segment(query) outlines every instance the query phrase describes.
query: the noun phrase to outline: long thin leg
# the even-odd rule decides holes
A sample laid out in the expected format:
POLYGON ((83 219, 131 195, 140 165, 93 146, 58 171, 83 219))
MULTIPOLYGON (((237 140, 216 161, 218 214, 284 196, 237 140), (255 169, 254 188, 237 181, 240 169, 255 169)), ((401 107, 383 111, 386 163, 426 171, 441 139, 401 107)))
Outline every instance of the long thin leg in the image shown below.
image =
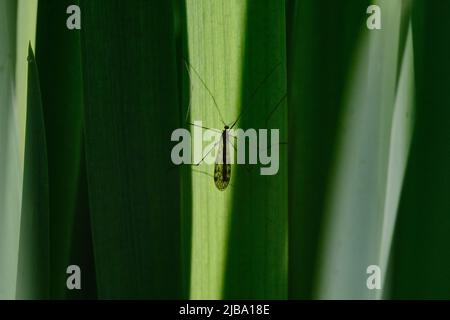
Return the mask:
POLYGON ((268 115, 265 121, 265 127, 268 128, 268 123, 270 119, 273 115, 275 112, 287 97, 287 92, 278 102, 268 115))
MULTIPOLYGON (((194 166, 199 166, 203 161, 214 149, 221 140, 219 139, 220 140, 216 141, 209 151, 205 154, 201 160, 196 164, 191 164, 194 166)), ((177 167, 179 166, 177 165, 175 165, 171 167, 167 169, 166 168, 166 173, 170 172, 172 170, 177 167)))
POLYGON ((193 126, 205 129, 206 130, 210 130, 220 133, 222 133, 222 131, 218 129, 205 127, 198 125, 195 124, 190 122, 185 122, 188 124, 192 126, 193 126))
MULTIPOLYGON (((235 151, 235 156, 236 160, 235 158, 236 162, 235 162, 237 165, 237 149, 235 145, 232 141, 233 140, 229 140, 233 147, 235 151)), ((251 169, 252 168, 248 168, 247 166, 244 167, 249 173, 251 169)), ((237 136, 235 136, 231 135, 231 136, 237 140, 237 136)))
MULTIPOLYGON (((279 100, 275 106, 270 112, 267 117, 265 121, 265 128, 268 128, 268 123, 270 119, 283 102, 287 97, 287 93, 285 94, 284 94, 282 98, 279 100)), ((235 137, 238 137, 230 133, 230 136, 237 138, 235 137)), ((230 127, 230 131, 232 128, 234 127, 230 127)))
POLYGON ((221 140, 220 139, 216 142, 215 142, 211 149, 210 149, 200 161, 201 162, 196 163, 198 164, 193 164, 193 166, 199 166, 203 161, 211 152, 216 147, 218 143, 220 143, 221 140))
MULTIPOLYGON (((234 158, 236 164, 237 162, 237 149, 235 145, 231 139, 229 141, 231 144, 235 151, 234 158)), ((236 139, 238 138, 235 136, 231 136, 236 139)))
MULTIPOLYGON (((236 152, 237 155, 237 149, 235 145, 232 141, 233 140, 229 140, 233 147, 236 152)), ((231 136, 236 139, 238 138, 235 136, 231 136)))
MULTIPOLYGON (((282 63, 283 62, 280 62, 274 66, 266 76, 259 84, 252 93, 247 104, 248 105, 250 105, 252 101, 256 94, 259 90, 265 83, 275 71, 282 63)), ((230 129, 232 129, 237 123, 240 120, 241 116, 250 108, 247 106, 243 108, 243 109, 236 120, 230 125, 230 129)))
MULTIPOLYGON (((268 128, 268 123, 270 119, 282 103, 287 97, 287 93, 285 94, 284 94, 282 98, 279 100, 275 106, 268 115, 268 116, 265 121, 265 127, 268 128)), ((239 137, 235 135, 234 135, 230 133, 229 132, 229 136, 230 136, 236 139, 239 137)), ((281 144, 287 144, 287 142, 285 143, 278 143, 281 144)))
POLYGON ((224 120, 219 107, 215 98, 210 90, 206 84, 203 80, 200 75, 193 66, 189 63, 188 63, 186 59, 183 59, 191 81, 192 83, 192 79, 190 69, 192 69, 204 87, 205 88, 212 99, 215 107, 217 110, 220 117, 221 121, 225 127, 226 124, 224 120))

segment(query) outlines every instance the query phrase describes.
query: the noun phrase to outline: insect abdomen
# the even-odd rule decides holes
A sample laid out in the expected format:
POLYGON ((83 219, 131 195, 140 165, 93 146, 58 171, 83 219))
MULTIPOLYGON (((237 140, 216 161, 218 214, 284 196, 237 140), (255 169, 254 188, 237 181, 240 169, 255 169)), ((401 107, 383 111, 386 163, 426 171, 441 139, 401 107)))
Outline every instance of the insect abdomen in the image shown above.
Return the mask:
POLYGON ((214 172, 214 181, 217 188, 222 191, 225 190, 229 183, 231 178, 231 165, 229 160, 228 147, 228 134, 226 129, 222 132, 221 139, 221 143, 219 147, 219 152, 217 156, 214 172))
POLYGON ((222 191, 226 189, 229 183, 231 176, 231 164, 223 164, 217 163, 215 164, 214 175, 214 181, 217 188, 222 191))

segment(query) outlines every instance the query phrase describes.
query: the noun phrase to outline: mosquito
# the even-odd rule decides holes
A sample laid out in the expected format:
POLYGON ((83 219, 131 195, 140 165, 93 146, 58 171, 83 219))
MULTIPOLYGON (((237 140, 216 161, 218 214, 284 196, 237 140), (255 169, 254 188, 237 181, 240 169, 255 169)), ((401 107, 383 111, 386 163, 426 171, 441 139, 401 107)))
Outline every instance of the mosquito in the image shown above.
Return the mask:
MULTIPOLYGON (((185 122, 190 125, 200 127, 207 130, 212 130, 220 133, 220 137, 198 163, 192 165, 199 166, 210 153, 219 145, 214 168, 214 174, 213 176, 215 185, 218 190, 223 191, 228 187, 231 179, 231 162, 229 148, 230 143, 237 153, 236 147, 230 138, 236 138, 231 132, 248 108, 244 108, 233 123, 228 124, 224 121, 220 109, 214 96, 200 75, 194 67, 185 60, 184 61, 189 77, 191 84, 192 80, 191 69, 195 74, 212 99, 214 105, 224 126, 223 130, 213 129, 197 125, 188 121, 191 105, 190 101, 188 107, 185 122)), ((262 81, 258 85, 251 95, 249 100, 251 100, 265 83, 281 64, 281 62, 274 66, 262 81)), ((286 98, 288 94, 284 94, 269 114, 269 118, 282 103, 286 98)))

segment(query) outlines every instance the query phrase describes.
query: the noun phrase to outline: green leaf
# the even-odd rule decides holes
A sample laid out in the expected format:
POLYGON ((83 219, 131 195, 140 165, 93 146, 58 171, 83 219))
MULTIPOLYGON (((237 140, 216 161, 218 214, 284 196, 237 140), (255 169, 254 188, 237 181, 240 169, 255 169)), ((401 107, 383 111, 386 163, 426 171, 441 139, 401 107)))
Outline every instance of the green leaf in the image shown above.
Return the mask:
MULTIPOLYGON (((280 147, 280 170, 276 176, 260 176, 258 167, 249 172, 237 165, 233 165, 230 185, 223 192, 216 189, 212 176, 214 166, 205 164, 192 168, 192 197, 192 264, 190 297, 194 299, 241 298, 282 298, 287 296, 287 175, 286 148, 280 147)), ((201 120, 205 127, 223 129, 225 123, 229 124, 235 121, 241 111, 246 110, 237 126, 243 129, 264 127, 271 111, 286 93, 285 48, 285 8, 283 2, 263 1, 217 1, 187 1, 188 49, 191 67, 197 72, 191 72, 191 122, 201 120), (252 94, 263 81, 263 85, 252 98, 252 94), (211 94, 217 102, 216 108, 211 94)), ((287 131, 286 106, 284 102, 270 119, 269 126, 280 129, 280 140, 286 142, 287 131)))
POLYGON ((50 257, 49 216, 48 162, 44 120, 39 82, 39 77, 35 58, 30 43, 28 59, 28 91, 24 172, 22 210, 21 217, 19 254, 17 278, 17 298, 22 299, 46 299, 50 297, 50 270, 49 261, 50 257))
POLYGON ((418 0, 413 2, 413 11, 414 59, 416 80, 415 113, 415 129, 399 208, 392 263, 392 297, 399 299, 450 299, 450 259, 448 252, 450 221, 450 199, 449 195, 450 167, 450 150, 449 146, 450 136, 450 92, 447 87, 450 82, 450 44, 446 41, 450 28, 450 22, 446 17, 450 9, 450 2, 434 2, 418 0))
POLYGON ((19 137, 18 142, 21 165, 23 166, 24 157, 25 139, 26 113, 27 109, 27 77, 28 68, 26 58, 28 54, 28 48, 30 41, 33 48, 35 45, 36 25, 38 0, 17 0, 17 14, 16 59, 16 79, 15 88, 16 108, 17 112, 16 119, 19 132, 19 137))
POLYGON ((320 249, 320 236, 322 231, 327 201, 327 195, 333 163, 333 157, 336 147, 339 120, 345 104, 344 99, 345 87, 351 72, 351 64, 361 30, 364 26, 365 12, 370 1, 355 1, 351 0, 326 2, 313 0, 297 0, 291 2, 291 21, 292 29, 288 42, 289 134, 289 297, 295 299, 310 299, 314 297, 318 276, 320 249))
POLYGON ((283 1, 266 1, 252 0, 247 3, 244 53, 242 64, 242 76, 240 112, 245 112, 238 124, 241 129, 253 128, 279 129, 280 145, 268 143, 271 154, 279 151, 279 171, 274 175, 262 176, 258 166, 249 172, 241 166, 237 167, 229 229, 227 255, 227 270, 225 278, 225 298, 248 299, 287 299, 288 261, 288 177, 287 157, 288 129, 286 96, 287 92, 286 60, 285 5, 283 1))
MULTIPOLYGON (((189 63, 192 67, 190 83, 191 90, 190 94, 191 104, 190 122, 202 121, 202 125, 209 128, 223 128, 220 116, 208 91, 213 95, 224 121, 231 122, 237 117, 240 94, 240 73, 242 52, 241 47, 244 41, 241 30, 245 27, 245 1, 186 1, 187 26, 189 63), (203 85, 202 80, 208 88, 203 85)), ((222 297, 226 258, 226 243, 232 195, 230 191, 235 182, 232 175, 231 184, 225 192, 217 191, 212 176, 214 168, 203 163, 198 167, 193 167, 192 174, 192 226, 190 290, 190 299, 217 299, 222 297)), ((193 160, 196 164, 202 159, 201 152, 196 158, 193 153, 193 160)), ((196 131, 200 128, 193 127, 191 131, 194 140, 196 131)), ((200 146, 194 144, 193 152, 200 146)))
POLYGON ((85 121, 87 172, 98 296, 102 299, 109 298, 177 298, 181 296, 180 237, 180 183, 178 170, 167 170, 172 167, 170 160, 170 139, 172 131, 179 125, 179 99, 173 7, 171 1, 133 1, 107 0, 103 1, 80 1, 83 10, 82 31, 82 54, 85 103, 85 121))
POLYGON ((95 278, 89 277, 95 272, 92 257, 92 245, 89 241, 90 234, 89 210, 87 202, 79 201, 87 191, 87 183, 81 184, 86 178, 82 177, 85 157, 82 148, 82 138, 84 121, 83 108, 83 92, 82 83, 80 31, 66 29, 66 8, 79 1, 65 0, 61 1, 41 0, 38 9, 36 59, 40 69, 40 77, 41 91, 46 128, 46 136, 49 166, 50 228, 50 244, 51 294, 53 298, 63 298, 69 293, 66 287, 66 270, 69 265, 74 264, 79 265, 82 271, 83 291, 74 290, 69 292, 77 297, 92 297, 94 294, 88 290, 90 285, 95 288, 95 278), (76 230, 74 224, 80 219, 85 223, 76 230), (83 252, 81 256, 73 257, 72 250, 83 252))

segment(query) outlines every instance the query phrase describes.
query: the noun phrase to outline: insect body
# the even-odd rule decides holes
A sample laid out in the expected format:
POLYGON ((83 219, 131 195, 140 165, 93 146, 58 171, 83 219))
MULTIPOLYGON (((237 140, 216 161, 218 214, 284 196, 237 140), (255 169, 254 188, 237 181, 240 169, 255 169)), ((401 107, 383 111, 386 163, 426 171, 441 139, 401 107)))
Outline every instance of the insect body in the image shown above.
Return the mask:
POLYGON ((221 139, 219 145, 219 147, 215 164, 214 173, 214 180, 216 187, 220 190, 225 190, 230 182, 231 174, 231 166, 230 162, 228 145, 229 137, 229 132, 228 134, 229 127, 225 126, 223 131, 221 135, 221 139))
MULTIPOLYGON (((219 115, 221 120, 224 125, 224 129, 222 131, 216 130, 221 133, 220 139, 214 146, 219 145, 218 152, 216 158, 214 170, 214 182, 217 188, 222 191, 226 189, 230 182, 231 176, 231 164, 229 152, 229 144, 233 142, 229 141, 231 136, 230 130, 234 128, 248 108, 242 110, 235 121, 228 125, 226 124, 220 111, 220 109, 212 93, 197 71, 185 59, 185 63, 189 76, 190 80, 192 80, 190 70, 192 69, 210 96, 219 115)), ((272 69, 269 73, 259 84, 250 97, 251 100, 267 80, 281 64, 281 62, 274 67, 272 69)), ((271 116, 273 112, 274 112, 286 97, 287 95, 285 94, 268 116, 271 116)), ((186 116, 186 122, 190 125, 196 126, 195 124, 188 122, 188 118, 191 106, 189 101, 188 110, 186 116)), ((200 162, 194 165, 198 166, 214 148, 212 148, 202 159, 200 162)), ((209 128, 202 127, 203 129, 214 130, 209 128)))

